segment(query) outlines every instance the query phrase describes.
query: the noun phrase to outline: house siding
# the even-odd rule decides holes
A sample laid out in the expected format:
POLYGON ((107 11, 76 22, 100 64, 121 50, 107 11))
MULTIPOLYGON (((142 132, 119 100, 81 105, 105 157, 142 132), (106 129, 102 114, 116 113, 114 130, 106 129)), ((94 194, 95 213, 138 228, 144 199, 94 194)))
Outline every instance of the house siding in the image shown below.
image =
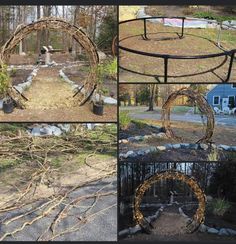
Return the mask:
POLYGON ((217 107, 221 109, 222 109, 222 99, 224 98, 228 98, 230 96, 234 96, 234 107, 236 107, 236 88, 232 88, 232 84, 220 84, 216 86, 211 90, 207 93, 206 98, 209 104, 213 107, 217 107), (220 96, 220 105, 213 105, 213 97, 216 96, 220 96))

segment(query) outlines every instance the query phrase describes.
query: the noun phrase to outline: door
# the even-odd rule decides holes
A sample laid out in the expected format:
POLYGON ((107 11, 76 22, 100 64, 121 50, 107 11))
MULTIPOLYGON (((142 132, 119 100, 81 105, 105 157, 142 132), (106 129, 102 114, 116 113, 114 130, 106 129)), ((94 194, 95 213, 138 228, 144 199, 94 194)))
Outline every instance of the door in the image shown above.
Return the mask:
POLYGON ((228 107, 229 102, 229 98, 223 98, 222 101, 222 111, 224 107, 228 107))

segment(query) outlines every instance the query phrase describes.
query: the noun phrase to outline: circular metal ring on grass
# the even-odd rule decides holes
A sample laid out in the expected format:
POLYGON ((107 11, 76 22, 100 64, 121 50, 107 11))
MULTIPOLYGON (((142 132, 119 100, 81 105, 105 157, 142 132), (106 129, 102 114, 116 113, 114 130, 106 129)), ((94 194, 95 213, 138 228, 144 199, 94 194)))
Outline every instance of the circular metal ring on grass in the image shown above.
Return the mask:
POLYGON ((173 104, 177 97, 182 96, 186 96, 195 103, 202 115, 205 115, 207 119, 205 134, 202 138, 201 138, 195 143, 210 142, 211 142, 212 134, 213 136, 215 120, 214 113, 211 107, 208 103, 204 96, 197 92, 196 92, 189 88, 185 87, 181 89, 172 93, 168 98, 162 107, 162 114, 161 118, 162 122, 162 125, 165 130, 168 137, 176 138, 177 139, 181 139, 181 138, 174 135, 174 133, 171 128, 170 117, 170 111, 173 104))
POLYGON ((84 89, 84 93, 82 95, 80 99, 80 105, 82 105, 87 101, 88 101, 95 89, 96 88, 97 80, 96 68, 99 62, 99 59, 95 44, 92 41, 84 31, 79 27, 70 23, 63 19, 52 17, 48 17, 46 18, 42 18, 38 20, 27 25, 19 25, 9 40, 5 43, 1 49, 0 56, 0 68, 3 64, 8 62, 11 53, 18 44, 32 32, 41 30, 45 29, 49 29, 56 30, 61 32, 65 32, 71 36, 72 36, 74 40, 80 44, 85 50, 88 55, 89 59, 90 67, 90 72, 88 76, 85 80, 83 85, 84 89))
POLYGON ((139 58, 138 63, 143 64, 145 57, 161 59, 163 65, 159 66, 158 72, 148 72, 144 64, 141 71, 134 68, 138 65, 134 63, 132 67, 125 66, 119 63, 119 67, 125 71, 148 77, 152 77, 156 79, 158 83, 176 83, 174 82, 168 82, 168 78, 179 78, 190 77, 214 72, 229 61, 229 65, 226 68, 226 77, 220 77, 221 82, 227 82, 230 80, 234 61, 235 59, 236 48, 235 46, 228 48, 228 49, 222 46, 221 35, 222 30, 231 30, 235 32, 236 28, 227 24, 205 19, 199 19, 210 25, 217 30, 216 40, 213 40, 207 37, 185 33, 186 21, 193 20, 197 18, 181 17, 153 16, 149 17, 145 17, 120 21, 119 24, 120 33, 119 46, 119 50, 124 52, 127 56, 129 54, 135 55, 139 58), (169 38, 159 38, 158 41, 173 40, 182 40, 185 36, 190 36, 203 39, 208 41, 219 49, 219 51, 214 53, 193 55, 188 54, 182 55, 170 54, 167 49, 165 53, 156 52, 152 52, 144 50, 136 50, 133 44, 127 45, 123 42, 130 38, 138 37, 138 40, 151 41, 154 34, 169 33, 175 34, 175 37, 169 38), (195 64, 201 60, 209 60, 213 58, 220 58, 222 60, 216 64, 203 70, 182 74, 184 73, 178 74, 178 69, 175 70, 175 73, 170 74, 168 62, 173 59, 178 64, 180 60, 196 60, 195 64), (155 21, 157 23, 162 24, 171 19, 173 19, 181 22, 181 25, 178 31, 171 32, 167 31, 153 32, 149 33, 147 26, 147 21, 155 21), (134 34, 134 28, 130 25, 139 22, 141 30, 140 34, 134 34), (129 33, 124 37, 122 37, 122 25, 125 24, 129 25, 129 33), (163 77, 163 81, 159 79, 163 77), (214 23, 214 27, 213 27, 212 23, 214 23))
POLYGON ((145 193, 151 186, 153 184, 159 181, 168 179, 177 180, 181 181, 187 184, 194 193, 198 201, 198 208, 195 213, 192 219, 187 223, 186 228, 186 232, 188 233, 192 233, 197 230, 201 223, 203 223, 205 218, 205 213, 206 199, 205 195, 203 191, 196 180, 194 178, 177 171, 170 170, 168 171, 164 171, 156 174, 152 176, 146 180, 136 188, 134 202, 134 209, 133 216, 136 223, 140 225, 147 233, 150 233, 150 225, 143 215, 140 209, 140 207, 143 197, 145 193))

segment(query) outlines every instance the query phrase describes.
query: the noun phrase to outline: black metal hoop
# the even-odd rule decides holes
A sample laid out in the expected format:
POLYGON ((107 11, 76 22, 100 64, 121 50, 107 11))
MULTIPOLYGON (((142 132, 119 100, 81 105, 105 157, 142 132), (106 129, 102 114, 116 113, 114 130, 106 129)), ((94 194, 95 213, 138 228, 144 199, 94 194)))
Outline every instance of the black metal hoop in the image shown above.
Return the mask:
MULTIPOLYGON (((140 51, 120 45, 120 42, 131 37, 138 36, 140 35, 132 35, 134 36, 129 36, 119 40, 119 49, 128 52, 133 53, 139 55, 157 58, 162 58, 164 66, 164 73, 161 75, 148 74, 137 71, 124 67, 119 64, 119 68, 137 74, 145 76, 153 77, 160 83, 159 77, 164 77, 164 83, 168 83, 168 78, 186 77, 193 76, 210 72, 213 72, 220 67, 225 64, 228 58, 230 57, 228 70, 226 79, 221 79, 222 83, 228 82, 230 79, 233 63, 235 57, 236 49, 229 50, 225 50, 219 43, 214 42, 214 41, 204 37, 200 37, 204 39, 209 41, 218 47, 222 52, 217 53, 202 55, 175 55, 155 53, 140 51), (192 74, 182 75, 168 75, 168 63, 169 59, 173 59, 180 60, 178 59, 186 60, 203 59, 214 58, 217 57, 225 57, 221 64, 206 71, 192 74)), ((180 17, 173 17, 160 16, 156 17, 147 17, 127 20, 119 22, 119 25, 129 22, 138 21, 143 20, 143 33, 141 36, 143 40, 151 40, 147 36, 147 20, 152 19, 181 19, 182 21, 181 29, 181 33, 176 32, 180 40, 186 35, 190 35, 198 37, 200 36, 189 34, 184 33, 185 27, 185 20, 192 18, 180 17)), ((215 22, 222 30, 222 26, 226 26, 236 30, 236 28, 228 25, 217 22, 215 22)), ((200 19, 207 22, 212 22, 211 20, 200 19)), ((157 34, 155 33, 148 33, 151 34, 157 34)))

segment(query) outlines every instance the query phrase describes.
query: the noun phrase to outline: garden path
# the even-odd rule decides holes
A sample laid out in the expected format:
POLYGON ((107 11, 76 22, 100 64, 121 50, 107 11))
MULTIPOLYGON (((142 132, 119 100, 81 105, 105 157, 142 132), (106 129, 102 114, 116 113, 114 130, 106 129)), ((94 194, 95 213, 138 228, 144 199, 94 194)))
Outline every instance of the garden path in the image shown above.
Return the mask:
POLYGON ((153 234, 156 235, 164 235, 162 236, 177 235, 183 234, 185 233, 186 219, 178 213, 178 207, 174 206, 170 206, 170 207, 165 208, 158 219, 154 222, 153 226, 154 226, 153 234))
POLYGON ((158 219, 152 224, 154 228, 151 234, 138 233, 128 237, 124 240, 130 240, 134 241, 136 240, 141 241, 139 240, 156 241, 212 241, 229 241, 236 242, 234 237, 214 235, 213 234, 203 233, 197 231, 190 234, 185 232, 186 219, 179 214, 177 205, 172 205, 172 206, 165 208, 158 219))
POLYGON ((59 77, 59 69, 62 67, 44 67, 39 70, 37 75, 33 81, 31 87, 26 91, 24 95, 30 100, 26 102, 26 108, 34 109, 38 109, 42 110, 52 108, 69 108, 74 106, 74 102, 73 93, 71 86, 64 81, 59 77))

